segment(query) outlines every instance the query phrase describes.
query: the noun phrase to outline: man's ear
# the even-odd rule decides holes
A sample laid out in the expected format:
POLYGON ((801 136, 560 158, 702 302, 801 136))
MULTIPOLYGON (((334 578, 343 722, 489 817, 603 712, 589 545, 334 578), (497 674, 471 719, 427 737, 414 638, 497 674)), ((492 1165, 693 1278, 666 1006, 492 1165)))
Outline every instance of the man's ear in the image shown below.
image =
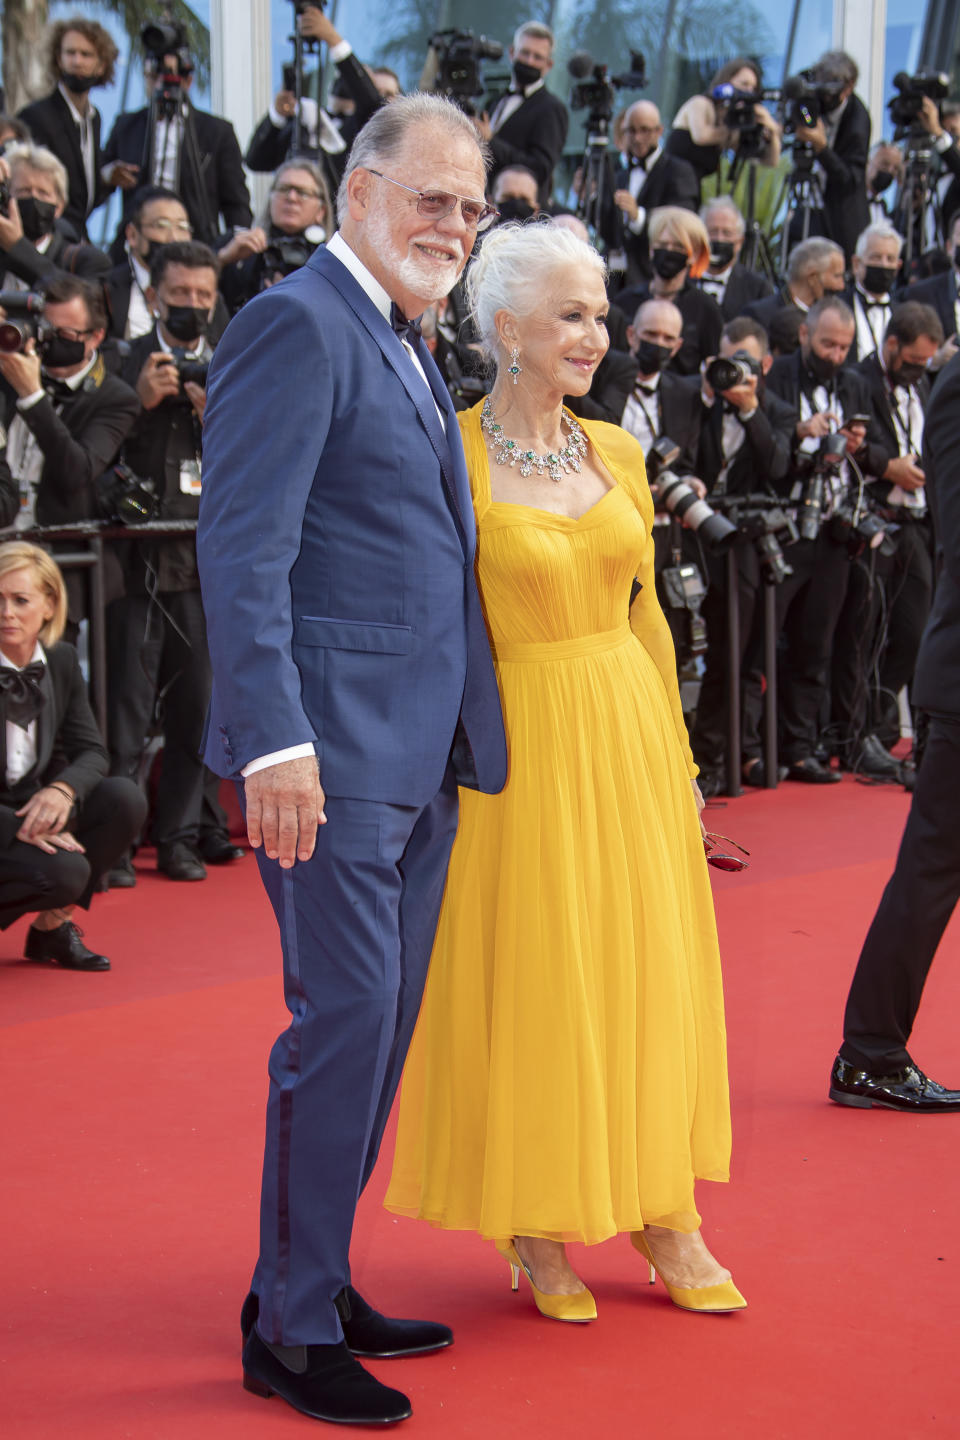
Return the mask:
POLYGON ((763 356, 761 363, 761 372, 764 377, 768 374, 773 363, 773 357, 769 352, 763 356))
POLYGON ((369 207, 372 187, 372 176, 370 172, 362 167, 358 167, 350 175, 347 182, 347 190, 348 208, 351 219, 358 221, 365 219, 369 207))

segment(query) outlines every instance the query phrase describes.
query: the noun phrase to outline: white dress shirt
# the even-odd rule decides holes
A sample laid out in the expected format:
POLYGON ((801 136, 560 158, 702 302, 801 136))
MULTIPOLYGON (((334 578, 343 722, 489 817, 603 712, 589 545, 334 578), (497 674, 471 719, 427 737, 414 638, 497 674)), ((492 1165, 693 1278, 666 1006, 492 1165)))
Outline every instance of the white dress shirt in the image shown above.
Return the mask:
MULTIPOLYGON (((35 526, 36 497, 43 471, 44 457, 36 438, 23 417, 25 412, 31 409, 44 398, 46 392, 42 387, 16 402, 17 413, 10 424, 7 440, 7 461, 13 477, 18 483, 20 498, 20 509, 14 521, 14 527, 18 532, 35 526)), ((99 354, 96 350, 85 366, 64 382, 72 391, 79 388, 96 363, 99 354)))
POLYGON ((527 87, 522 91, 512 88, 497 103, 490 121, 492 134, 496 134, 506 121, 519 109, 523 102, 543 87, 545 80, 542 78, 527 87))
MULTIPOLYGON (((652 169, 663 153, 662 147, 658 145, 641 163, 632 165, 628 173, 628 182, 627 187, 633 199, 637 199, 647 180, 652 169)), ((640 206, 636 218, 627 221, 628 228, 634 235, 639 235, 644 231, 647 221, 647 210, 640 206)))
MULTIPOLYGON (((33 719, 24 730, 10 719, 5 722, 6 754, 6 780, 8 787, 12 787, 30 771, 37 761, 37 720, 33 719)), ((29 663, 38 662, 46 665, 46 657, 39 640, 29 663)), ((0 663, 14 670, 25 668, 17 665, 0 651, 0 663)))
POLYGON ((718 306, 722 304, 725 295, 725 291, 733 270, 736 260, 732 260, 726 268, 719 272, 706 271, 700 279, 699 283, 701 290, 715 300, 718 306))
POLYGON ((81 114, 77 109, 67 88, 61 83, 58 88, 70 111, 79 133, 80 146, 87 189, 86 213, 88 216, 94 205, 96 180, 94 138, 94 117, 97 112, 92 105, 88 106, 86 114, 81 114))
MULTIPOLYGON (((922 454, 924 419, 923 408, 915 386, 892 383, 889 373, 885 371, 890 387, 890 412, 897 435, 900 455, 918 457, 922 454)), ((898 485, 893 485, 886 499, 886 505, 897 506, 922 514, 927 510, 925 489, 910 491, 898 485)))
POLYGON ((858 359, 863 360, 869 355, 880 350, 885 332, 892 313, 892 301, 890 295, 872 295, 865 292, 858 284, 853 291, 853 307, 856 324, 857 348, 858 359))
POLYGON ((128 340, 136 339, 150 332, 154 324, 154 319, 146 299, 146 291, 150 284, 149 270, 127 244, 126 249, 132 275, 132 280, 127 319, 123 337, 128 340))

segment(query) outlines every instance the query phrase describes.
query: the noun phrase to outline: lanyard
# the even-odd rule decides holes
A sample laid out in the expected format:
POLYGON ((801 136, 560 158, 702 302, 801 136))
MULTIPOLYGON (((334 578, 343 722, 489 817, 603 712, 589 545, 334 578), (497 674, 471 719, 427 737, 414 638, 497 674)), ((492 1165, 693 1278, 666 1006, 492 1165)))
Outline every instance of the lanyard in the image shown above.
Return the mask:
POLYGON ((891 410, 901 441, 906 443, 906 456, 913 456, 914 452, 912 428, 912 420, 909 389, 907 398, 906 417, 905 420, 897 399, 894 386, 888 382, 888 386, 891 410))
POLYGON ((655 439, 659 438, 660 429, 659 408, 657 402, 659 398, 659 385, 654 396, 644 396, 638 383, 634 386, 633 398, 644 414, 652 436, 655 439), (655 417, 651 415, 644 400, 653 399, 656 411, 655 417))

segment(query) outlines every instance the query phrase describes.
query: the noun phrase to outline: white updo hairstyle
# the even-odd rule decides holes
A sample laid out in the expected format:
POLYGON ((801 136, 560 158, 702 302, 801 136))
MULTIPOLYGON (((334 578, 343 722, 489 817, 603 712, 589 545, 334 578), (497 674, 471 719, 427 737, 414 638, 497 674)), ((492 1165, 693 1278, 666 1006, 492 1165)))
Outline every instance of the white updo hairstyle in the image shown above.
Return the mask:
POLYGON ((533 313, 541 301, 548 276, 557 269, 574 266, 592 270, 605 280, 607 267, 597 251, 570 231, 543 221, 499 225, 483 239, 479 254, 466 272, 465 287, 469 310, 479 335, 484 356, 495 364, 499 365, 501 348, 494 316, 502 310, 520 318, 533 313))

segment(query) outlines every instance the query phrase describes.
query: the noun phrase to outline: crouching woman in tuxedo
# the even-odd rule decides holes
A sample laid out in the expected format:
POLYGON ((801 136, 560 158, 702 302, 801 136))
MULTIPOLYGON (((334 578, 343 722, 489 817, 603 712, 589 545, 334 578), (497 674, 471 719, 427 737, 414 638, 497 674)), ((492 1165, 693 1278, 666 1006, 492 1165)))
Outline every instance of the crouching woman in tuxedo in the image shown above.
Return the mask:
POLYGON ((71 917, 76 904, 88 909, 101 878, 133 841, 145 819, 146 801, 132 780, 104 777, 109 761, 89 704, 75 649, 60 641, 67 617, 67 597, 62 573, 50 554, 26 542, 0 544, 0 929, 5 929, 26 913, 39 912, 27 933, 24 952, 28 959, 53 962, 76 970, 108 970, 110 959, 88 949, 71 917))

